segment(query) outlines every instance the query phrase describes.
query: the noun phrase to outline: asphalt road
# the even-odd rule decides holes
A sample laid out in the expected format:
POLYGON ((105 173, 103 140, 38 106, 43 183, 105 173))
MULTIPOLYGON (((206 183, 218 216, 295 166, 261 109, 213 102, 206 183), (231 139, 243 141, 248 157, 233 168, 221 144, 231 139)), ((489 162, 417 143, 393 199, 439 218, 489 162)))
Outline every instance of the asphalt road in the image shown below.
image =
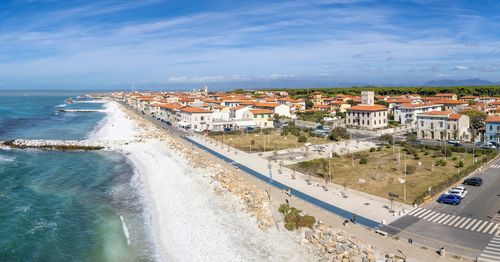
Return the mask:
MULTIPOLYGON (((471 258, 479 257, 490 243, 495 235, 500 233, 497 222, 491 220, 500 210, 500 159, 497 160, 477 175, 483 179, 483 185, 479 187, 467 186, 468 192, 461 204, 456 206, 438 203, 434 201, 406 215, 387 226, 382 229, 392 235, 396 235, 404 239, 412 239, 413 242, 437 249, 444 247, 452 253, 471 258)), ((500 261, 500 252, 498 252, 498 261, 500 261)))

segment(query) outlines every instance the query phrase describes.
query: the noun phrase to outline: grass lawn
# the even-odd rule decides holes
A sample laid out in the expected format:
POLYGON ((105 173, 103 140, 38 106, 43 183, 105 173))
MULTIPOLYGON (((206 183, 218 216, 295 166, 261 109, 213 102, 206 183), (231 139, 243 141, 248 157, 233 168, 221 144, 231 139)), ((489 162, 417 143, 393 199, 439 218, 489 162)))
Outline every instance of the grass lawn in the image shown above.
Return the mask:
MULTIPOLYGON (((224 136, 221 134, 211 135, 212 138, 218 141, 236 148, 249 152, 258 152, 279 150, 304 146, 304 143, 298 142, 298 138, 290 133, 285 136, 281 136, 281 132, 277 130, 272 130, 269 134, 261 133, 250 133, 224 134, 224 136)), ((319 144, 324 144, 330 142, 327 138, 317 137, 312 137, 304 132, 302 134, 306 135, 307 139, 306 143, 319 144)))
MULTIPOLYGON (((389 192, 395 193, 399 195, 398 201, 403 202, 403 185, 398 179, 403 178, 405 155, 401 147, 395 146, 393 155, 393 148, 382 147, 380 151, 371 152, 367 151, 361 152, 361 155, 366 155, 368 162, 365 164, 360 164, 360 159, 354 160, 354 165, 351 157, 347 156, 335 157, 331 159, 332 171, 332 181, 337 184, 342 185, 346 185, 350 188, 386 198, 389 198, 389 192), (398 168, 398 150, 401 150, 400 157, 400 163, 398 168)), ((435 151, 431 150, 427 150, 427 156, 422 150, 417 149, 419 160, 415 160, 413 155, 406 154, 406 161, 407 167, 412 166, 416 167, 414 173, 406 175, 406 186, 407 198, 406 203, 412 203, 417 196, 428 189, 428 187, 436 185, 457 173, 458 169, 457 167, 459 159, 463 159, 464 167, 472 165, 473 158, 472 154, 459 153, 453 152, 451 157, 432 157, 435 151), (447 160, 446 166, 431 166, 439 159, 447 160)), ((324 173, 328 174, 328 164, 322 164, 329 159, 320 159, 303 162, 288 166, 291 168, 306 173, 310 173, 322 177, 324 173)))

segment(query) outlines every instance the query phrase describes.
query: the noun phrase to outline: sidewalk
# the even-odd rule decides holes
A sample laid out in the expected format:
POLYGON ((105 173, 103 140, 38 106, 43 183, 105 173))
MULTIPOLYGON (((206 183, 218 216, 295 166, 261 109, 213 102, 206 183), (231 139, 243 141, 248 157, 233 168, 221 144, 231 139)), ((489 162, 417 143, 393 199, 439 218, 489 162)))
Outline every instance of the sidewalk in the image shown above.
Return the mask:
MULTIPOLYGON (((271 171, 273 180, 324 202, 352 213, 380 223, 388 224, 397 219, 403 214, 403 209, 406 213, 414 209, 412 206, 394 202, 396 213, 389 212, 390 206, 390 201, 386 199, 351 189, 346 190, 342 186, 329 183, 327 187, 328 191, 325 191, 323 187, 325 184, 324 180, 312 176, 309 185, 306 181, 308 177, 304 174, 296 172, 284 167, 281 175, 279 172, 279 165, 271 162, 271 171), (296 179, 291 178, 293 173, 296 179)), ((207 137, 197 136, 188 136, 189 139, 257 172, 265 176, 269 176, 268 161, 254 154, 250 154, 222 144, 207 137)))

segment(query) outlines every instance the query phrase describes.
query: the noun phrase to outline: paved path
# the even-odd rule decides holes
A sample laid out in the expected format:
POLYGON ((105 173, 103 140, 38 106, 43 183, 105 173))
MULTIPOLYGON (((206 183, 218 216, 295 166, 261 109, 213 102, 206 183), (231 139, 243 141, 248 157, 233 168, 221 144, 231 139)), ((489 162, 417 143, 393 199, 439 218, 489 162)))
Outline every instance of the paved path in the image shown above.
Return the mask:
MULTIPOLYGON (((271 164, 271 172, 273 181, 285 188, 292 188, 295 193, 302 194, 306 197, 315 199, 321 202, 320 204, 325 206, 329 205, 338 209, 337 214, 350 219, 353 214, 370 220, 376 224, 383 222, 389 223, 400 217, 398 215, 402 210, 411 211, 413 208, 407 205, 397 204, 396 210, 396 214, 389 212, 389 208, 390 204, 389 200, 350 189, 346 192, 344 187, 330 183, 324 188, 324 180, 313 178, 307 183, 308 176, 299 172, 295 172, 283 166, 281 174, 279 171, 280 167, 276 164, 271 164), (295 179, 291 176, 295 173, 295 179)), ((207 148, 227 159, 242 168, 248 168, 250 172, 258 173, 261 176, 268 177, 269 172, 268 165, 268 161, 257 156, 227 146, 206 137, 196 136, 190 136, 187 138, 207 148)))

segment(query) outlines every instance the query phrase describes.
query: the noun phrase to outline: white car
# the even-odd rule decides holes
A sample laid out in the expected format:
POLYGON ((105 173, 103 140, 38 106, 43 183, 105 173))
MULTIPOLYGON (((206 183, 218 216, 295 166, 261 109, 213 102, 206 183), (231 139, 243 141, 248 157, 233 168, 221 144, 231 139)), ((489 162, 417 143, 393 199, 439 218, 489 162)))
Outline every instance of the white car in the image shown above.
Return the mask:
POLYGON ((467 193, 467 189, 466 188, 462 186, 458 186, 458 187, 453 188, 449 190, 446 194, 461 196, 459 197, 464 198, 467 193))

